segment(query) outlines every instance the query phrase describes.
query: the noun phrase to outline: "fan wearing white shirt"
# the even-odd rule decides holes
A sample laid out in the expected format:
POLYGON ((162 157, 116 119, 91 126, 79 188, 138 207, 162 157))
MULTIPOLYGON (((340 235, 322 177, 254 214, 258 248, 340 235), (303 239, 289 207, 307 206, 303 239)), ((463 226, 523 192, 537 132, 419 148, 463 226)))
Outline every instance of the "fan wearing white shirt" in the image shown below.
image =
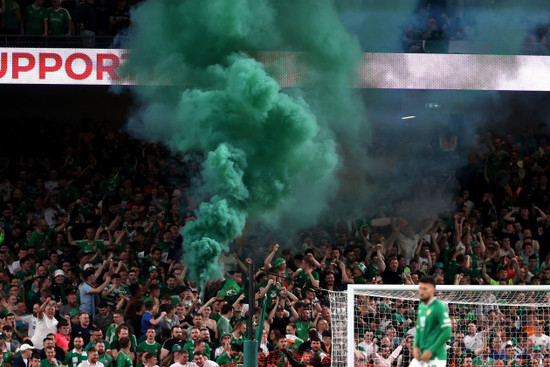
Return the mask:
POLYGON ((535 333, 529 337, 534 343, 535 346, 539 346, 543 349, 548 349, 550 346, 550 336, 543 334, 543 322, 538 320, 535 326, 535 333))
POLYGON ((464 343, 467 349, 473 351, 477 350, 481 348, 483 344, 483 336, 479 333, 477 331, 477 327, 474 323, 470 323, 469 325, 468 323, 468 333, 464 338, 464 343))
POLYGON ((378 351, 378 347, 374 342, 374 334, 372 330, 366 330, 364 334, 364 341, 360 342, 358 346, 362 348, 367 355, 369 355, 373 354, 378 351))

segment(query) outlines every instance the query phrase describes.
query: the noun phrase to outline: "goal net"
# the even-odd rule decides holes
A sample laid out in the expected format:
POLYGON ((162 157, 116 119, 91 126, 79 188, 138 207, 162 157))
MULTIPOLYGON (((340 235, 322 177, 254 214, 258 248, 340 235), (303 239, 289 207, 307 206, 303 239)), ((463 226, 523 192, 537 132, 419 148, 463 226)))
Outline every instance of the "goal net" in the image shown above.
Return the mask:
MULTIPOLYGON (((550 286, 436 286, 436 297, 448 307, 452 325, 452 336, 447 343, 447 366, 550 366, 550 286)), ((332 338, 331 353, 333 367, 364 366, 408 366, 413 358, 412 348, 416 323, 416 311, 418 304, 417 285, 351 285, 346 292, 330 292, 332 338)))

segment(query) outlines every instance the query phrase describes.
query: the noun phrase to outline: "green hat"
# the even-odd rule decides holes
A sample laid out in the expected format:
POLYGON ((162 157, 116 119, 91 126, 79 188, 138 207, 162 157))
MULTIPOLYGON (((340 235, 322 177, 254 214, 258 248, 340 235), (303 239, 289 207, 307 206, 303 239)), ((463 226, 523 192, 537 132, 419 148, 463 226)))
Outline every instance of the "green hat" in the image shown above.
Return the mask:
POLYGON ((444 264, 442 262, 438 262, 435 266, 438 268, 442 268, 442 269, 444 268, 444 264))
POLYGON ((180 344, 174 344, 171 350, 172 353, 177 352, 183 351, 181 350, 183 349, 182 346, 180 344))
POLYGON ((221 334, 220 340, 224 338, 226 336, 231 336, 231 334, 227 332, 225 332, 221 334))
POLYGON ((80 314, 80 310, 78 308, 74 308, 70 310, 70 315, 71 319, 72 317, 77 315, 80 314))
POLYGON ((158 271, 158 268, 154 265, 153 265, 148 268, 148 272, 157 271, 158 271))
POLYGON ((540 352, 542 351, 540 346, 535 346, 532 348, 532 352, 540 352))
POLYGON ((273 267, 276 268, 286 263, 285 259, 281 257, 280 257, 276 259, 275 260, 273 263, 273 267))
POLYGON ((360 270, 363 275, 365 274, 366 270, 366 266, 362 263, 357 263, 359 264, 355 265, 355 268, 360 270))

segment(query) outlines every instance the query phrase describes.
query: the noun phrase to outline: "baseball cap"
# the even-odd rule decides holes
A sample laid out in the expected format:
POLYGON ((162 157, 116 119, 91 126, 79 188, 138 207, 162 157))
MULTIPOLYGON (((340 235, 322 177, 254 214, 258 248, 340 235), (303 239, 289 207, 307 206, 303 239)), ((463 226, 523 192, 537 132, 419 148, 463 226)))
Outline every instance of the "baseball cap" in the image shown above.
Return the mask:
POLYGON ((287 262, 283 259, 285 258, 280 257, 276 259, 273 264, 273 267, 276 268, 286 263, 287 262))
POLYGON ((89 268, 93 268, 93 265, 89 263, 88 263, 84 265, 83 270, 87 270, 89 268))
POLYGON ((444 268, 444 264, 442 262, 438 262, 436 265, 436 267, 444 269, 442 268, 444 268))
POLYGON ((540 352, 542 351, 540 346, 535 346, 532 348, 532 352, 540 352))
POLYGON ((21 352, 25 351, 29 349, 34 349, 34 347, 26 343, 25 343, 23 344, 22 344, 19 350, 21 352))
POLYGON ((62 276, 65 277, 65 274, 63 270, 59 269, 55 271, 53 276, 54 278, 58 276, 62 276))
POLYGON ((183 349, 182 346, 179 344, 174 344, 174 346, 173 346, 171 351, 172 353, 177 352, 183 351, 181 350, 183 349))
POLYGON ((222 339, 227 336, 231 336, 231 334, 227 332, 224 333, 223 332, 220 338, 221 339, 222 339))
POLYGON ((70 310, 70 315, 71 319, 72 317, 77 315, 80 314, 80 310, 78 308, 74 308, 70 310))
POLYGON ((362 263, 357 263, 359 264, 355 265, 355 268, 361 271, 361 272, 364 276, 366 270, 366 266, 362 263))
POLYGON ((158 271, 158 268, 154 265, 153 265, 149 267, 148 270, 150 272, 154 271, 158 271))

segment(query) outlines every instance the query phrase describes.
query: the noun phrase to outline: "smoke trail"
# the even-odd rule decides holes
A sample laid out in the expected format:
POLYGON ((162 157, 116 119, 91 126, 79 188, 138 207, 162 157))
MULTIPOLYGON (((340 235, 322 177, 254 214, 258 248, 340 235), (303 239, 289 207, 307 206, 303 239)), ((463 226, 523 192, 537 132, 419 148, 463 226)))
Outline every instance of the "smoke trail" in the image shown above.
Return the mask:
POLYGON ((225 0, 156 0, 145 2, 133 12, 134 26, 128 46, 131 50, 131 58, 125 71, 134 74, 142 86, 135 89, 139 107, 129 120, 128 129, 138 137, 163 142, 175 152, 204 152, 198 195, 207 198, 199 206, 196 221, 187 224, 184 229, 185 262, 190 266, 191 278, 202 284, 219 276, 218 256, 229 241, 240 235, 247 221, 261 221, 271 227, 312 225, 337 186, 335 174, 340 162, 333 127, 350 121, 348 133, 357 128, 359 120, 352 117, 360 102, 352 97, 348 88, 361 53, 357 42, 345 32, 331 1, 302 1, 296 5, 293 1, 225 0), (307 74, 301 77, 306 89, 283 92, 261 64, 243 53, 270 49, 302 51, 302 61, 307 67, 307 74), (159 79, 170 86, 158 86, 159 79))

